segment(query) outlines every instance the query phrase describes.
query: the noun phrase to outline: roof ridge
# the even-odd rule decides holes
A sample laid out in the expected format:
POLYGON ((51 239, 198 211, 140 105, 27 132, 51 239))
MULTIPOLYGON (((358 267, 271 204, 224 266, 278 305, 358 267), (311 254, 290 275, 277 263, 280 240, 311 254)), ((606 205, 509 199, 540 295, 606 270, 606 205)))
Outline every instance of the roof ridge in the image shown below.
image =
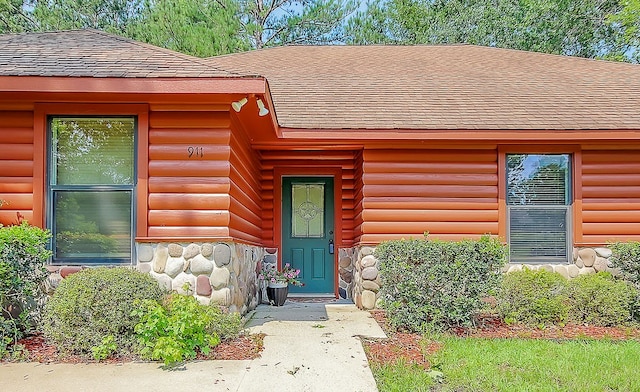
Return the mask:
POLYGON ((205 59, 208 61, 214 61, 217 59, 225 59, 230 57, 234 57, 253 54, 266 51, 285 50, 292 48, 336 48, 345 49, 354 47, 361 48, 404 48, 418 47, 427 48, 431 47, 444 48, 450 48, 454 47, 463 48, 473 48, 483 50, 493 50, 514 53, 518 54, 527 53, 532 55, 557 59, 565 59, 577 61, 585 61, 599 63, 614 64, 634 68, 638 66, 637 64, 601 58, 591 58, 553 53, 549 53, 530 50, 524 50, 513 48, 507 48, 494 46, 463 43, 436 43, 434 44, 426 43, 420 44, 378 44, 356 45, 343 44, 337 45, 323 45, 293 44, 273 47, 269 47, 234 53, 209 57, 205 59))
POLYGON ((167 54, 205 66, 212 69, 223 72, 242 77, 246 76, 234 71, 227 70, 222 68, 213 66, 207 63, 204 59, 179 52, 147 43, 139 41, 101 30, 90 28, 85 29, 71 30, 68 31, 85 31, 105 36, 131 44, 167 54))

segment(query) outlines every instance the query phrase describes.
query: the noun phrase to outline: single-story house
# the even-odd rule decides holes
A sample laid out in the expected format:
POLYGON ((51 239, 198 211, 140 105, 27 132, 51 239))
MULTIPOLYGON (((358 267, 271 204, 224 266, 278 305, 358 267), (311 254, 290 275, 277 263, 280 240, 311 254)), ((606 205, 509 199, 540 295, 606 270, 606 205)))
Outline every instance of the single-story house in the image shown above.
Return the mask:
POLYGON ((607 269, 608 241, 640 240, 640 65, 466 45, 428 46, 292 46, 200 59, 94 30, 0 35, 0 198, 8 203, 0 208, 0 224, 23 220, 52 230, 52 281, 87 265, 128 264, 154 275, 163 286, 181 291, 188 282, 198 298, 245 311, 257 304, 256 268, 262 263, 290 263, 301 270, 305 287, 291 288, 292 293, 348 297, 367 309, 374 305, 380 282, 372 249, 380 241, 423 236, 452 240, 492 234, 509 244, 512 269, 522 264, 543 265, 567 276, 607 269))

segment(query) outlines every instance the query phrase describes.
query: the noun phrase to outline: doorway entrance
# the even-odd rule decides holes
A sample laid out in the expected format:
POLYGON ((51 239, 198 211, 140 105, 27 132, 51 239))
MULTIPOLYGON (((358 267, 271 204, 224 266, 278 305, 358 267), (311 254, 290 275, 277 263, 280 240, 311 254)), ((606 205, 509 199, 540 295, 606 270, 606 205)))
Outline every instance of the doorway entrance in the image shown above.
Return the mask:
POLYGON ((282 264, 289 263, 292 267, 301 271, 299 278, 305 285, 301 287, 295 286, 289 286, 290 293, 319 294, 334 294, 334 259, 334 181, 332 177, 284 177, 282 193, 282 264))

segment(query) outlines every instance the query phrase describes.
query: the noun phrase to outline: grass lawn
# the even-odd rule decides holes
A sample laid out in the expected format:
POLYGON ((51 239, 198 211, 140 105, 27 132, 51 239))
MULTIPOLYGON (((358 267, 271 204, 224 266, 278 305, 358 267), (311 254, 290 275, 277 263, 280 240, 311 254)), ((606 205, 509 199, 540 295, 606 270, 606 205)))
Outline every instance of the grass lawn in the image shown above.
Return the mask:
POLYGON ((444 337, 438 340, 442 345, 441 349, 427 357, 431 364, 432 371, 426 371, 421 367, 400 362, 393 364, 371 364, 381 392, 394 391, 549 391, 640 391, 640 342, 633 340, 620 341, 602 340, 572 340, 560 341, 536 339, 495 339, 444 337))

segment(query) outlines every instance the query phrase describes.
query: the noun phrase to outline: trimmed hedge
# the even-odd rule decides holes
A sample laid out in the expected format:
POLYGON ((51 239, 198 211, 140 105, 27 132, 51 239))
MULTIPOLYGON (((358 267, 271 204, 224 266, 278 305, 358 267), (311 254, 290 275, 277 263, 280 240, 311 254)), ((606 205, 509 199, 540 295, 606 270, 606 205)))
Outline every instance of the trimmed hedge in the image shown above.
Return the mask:
POLYGON ((484 236, 479 240, 465 240, 454 242, 424 239, 415 239, 383 242, 377 248, 374 255, 379 259, 383 285, 381 292, 383 306, 392 325, 397 328, 413 331, 438 330, 473 324, 473 317, 483 305, 482 298, 493 293, 497 289, 502 277, 501 268, 505 265, 507 258, 507 248, 497 240, 488 236, 484 236))
POLYGON ((619 242, 608 245, 613 252, 610 260, 615 268, 620 268, 623 277, 638 289, 640 289, 640 242, 630 241, 632 242, 619 242))
POLYGON ((632 308, 639 292, 628 282, 616 279, 608 272, 600 272, 592 275, 581 275, 567 282, 567 290, 569 301, 569 317, 572 322, 600 326, 617 326, 626 324, 632 320, 632 308))
POLYGON ((628 282, 615 279, 609 272, 599 272, 595 274, 581 275, 568 281, 559 274, 542 270, 533 271, 526 268, 521 271, 511 272, 506 275, 496 296, 497 310, 506 323, 518 323, 540 327, 568 322, 598 326, 622 326, 632 321, 632 310, 639 292, 628 282))
POLYGON ((134 333, 135 325, 140 321, 140 317, 132 314, 136 301, 148 300, 161 301, 163 297, 163 292, 154 278, 147 274, 121 267, 113 268, 100 267, 93 269, 87 269, 71 275, 62 281, 45 307, 43 330, 46 337, 54 342, 62 352, 91 356, 93 347, 100 347, 112 340, 113 353, 128 353, 136 344, 134 333))
POLYGON ((521 323, 529 325, 540 326, 565 322, 567 318, 569 309, 566 288, 567 280, 559 274, 541 270, 530 270, 526 267, 521 271, 517 271, 506 274, 498 291, 496 297, 497 310, 507 324, 521 323))

